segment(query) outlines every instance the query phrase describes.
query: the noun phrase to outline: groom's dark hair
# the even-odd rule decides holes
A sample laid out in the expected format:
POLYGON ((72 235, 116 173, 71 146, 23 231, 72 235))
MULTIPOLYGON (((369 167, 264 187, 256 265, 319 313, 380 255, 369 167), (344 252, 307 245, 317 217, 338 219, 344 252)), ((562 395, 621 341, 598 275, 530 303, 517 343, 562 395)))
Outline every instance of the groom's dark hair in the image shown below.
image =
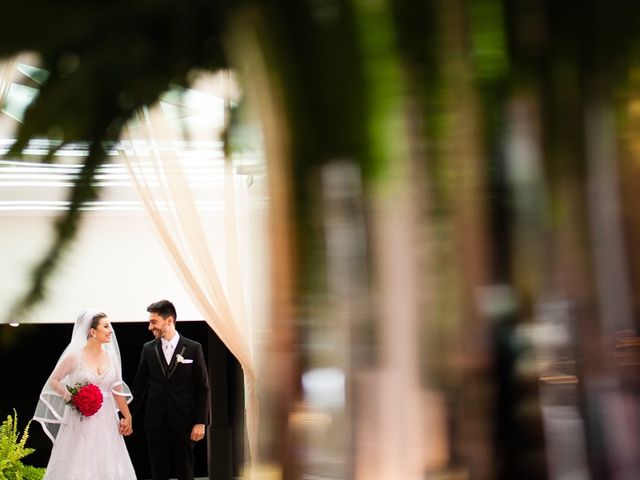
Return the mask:
POLYGON ((176 310, 174 306, 170 301, 166 300, 161 300, 150 304, 147 308, 147 312, 152 313, 156 313, 164 319, 172 315, 174 322, 177 320, 177 315, 176 310))

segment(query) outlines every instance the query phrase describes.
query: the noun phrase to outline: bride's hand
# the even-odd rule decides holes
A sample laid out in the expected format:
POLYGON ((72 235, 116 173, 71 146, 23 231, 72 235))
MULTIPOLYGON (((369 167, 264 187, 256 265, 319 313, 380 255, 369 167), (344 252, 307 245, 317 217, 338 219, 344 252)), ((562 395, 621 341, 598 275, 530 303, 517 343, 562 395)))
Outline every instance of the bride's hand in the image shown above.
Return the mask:
POLYGON ((131 416, 120 419, 120 421, 119 430, 122 435, 126 436, 130 435, 133 431, 132 426, 132 421, 131 416))

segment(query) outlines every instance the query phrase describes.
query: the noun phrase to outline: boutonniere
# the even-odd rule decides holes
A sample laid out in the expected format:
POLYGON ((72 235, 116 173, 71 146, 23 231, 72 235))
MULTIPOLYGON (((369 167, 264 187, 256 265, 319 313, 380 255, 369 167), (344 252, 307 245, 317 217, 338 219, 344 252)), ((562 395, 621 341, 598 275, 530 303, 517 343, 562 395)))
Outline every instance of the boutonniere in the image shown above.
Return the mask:
POLYGON ((189 364, 193 362, 193 360, 191 359, 185 359, 181 354, 177 354, 176 357, 177 364, 178 363, 189 364))

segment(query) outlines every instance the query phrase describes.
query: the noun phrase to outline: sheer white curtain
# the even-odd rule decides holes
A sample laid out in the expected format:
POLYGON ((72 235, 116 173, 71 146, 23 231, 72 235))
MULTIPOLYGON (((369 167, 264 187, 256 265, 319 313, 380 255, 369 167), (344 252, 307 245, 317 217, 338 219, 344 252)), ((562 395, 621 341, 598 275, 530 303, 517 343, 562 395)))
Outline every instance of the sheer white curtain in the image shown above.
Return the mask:
POLYGON ((260 329, 260 315, 267 311, 260 302, 267 298, 266 283, 258 280, 265 277, 255 246, 264 243, 264 230, 260 228, 266 203, 259 189, 250 189, 245 177, 235 175, 229 162, 207 149, 188 152, 183 139, 175 122, 170 122, 160 107, 141 111, 139 122, 130 125, 125 132, 119 151, 128 169, 142 204, 158 238, 196 307, 210 326, 238 360, 244 372, 246 424, 251 464, 256 460, 258 411, 256 389, 255 347, 260 329))

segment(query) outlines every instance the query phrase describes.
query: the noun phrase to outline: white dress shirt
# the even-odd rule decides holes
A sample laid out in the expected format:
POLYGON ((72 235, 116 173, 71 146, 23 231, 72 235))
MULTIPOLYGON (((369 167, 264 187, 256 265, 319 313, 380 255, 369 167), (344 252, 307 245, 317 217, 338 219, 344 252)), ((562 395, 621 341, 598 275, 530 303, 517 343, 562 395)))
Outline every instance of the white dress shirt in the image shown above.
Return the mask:
POLYGON ((163 338, 161 338, 162 348, 167 364, 171 364, 171 360, 179 339, 179 334, 176 332, 174 336, 170 340, 166 340, 163 338))

